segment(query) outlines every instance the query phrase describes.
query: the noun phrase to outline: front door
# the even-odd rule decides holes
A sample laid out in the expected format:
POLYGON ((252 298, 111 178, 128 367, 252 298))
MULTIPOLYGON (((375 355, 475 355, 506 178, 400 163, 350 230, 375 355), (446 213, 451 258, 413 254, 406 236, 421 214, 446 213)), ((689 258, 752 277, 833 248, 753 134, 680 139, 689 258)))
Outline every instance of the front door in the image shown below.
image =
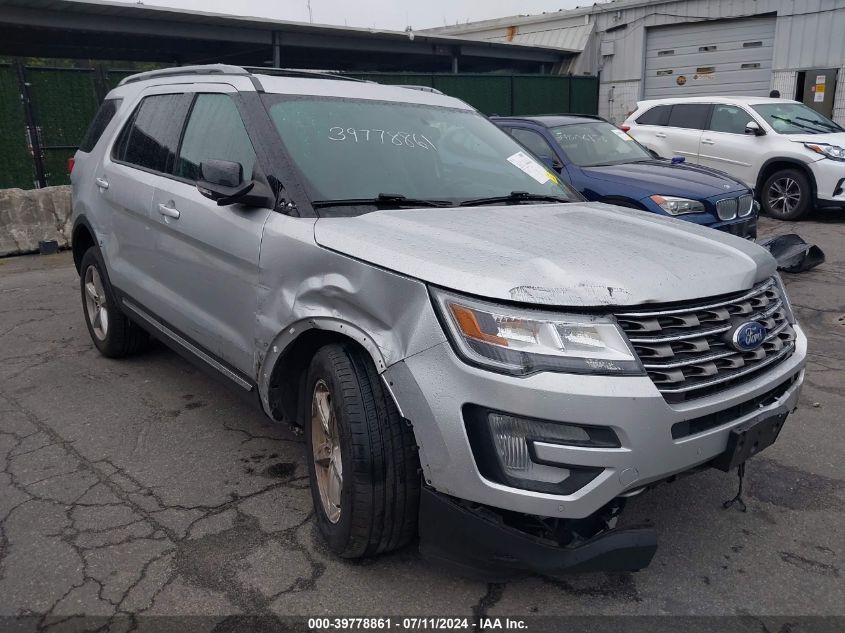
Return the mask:
POLYGON ((171 178, 162 182, 153 194, 152 209, 157 236, 157 251, 162 272, 159 316, 174 328, 208 352, 249 376, 254 376, 254 343, 259 257, 263 226, 272 210, 237 204, 222 206, 200 194, 196 186, 202 161, 213 159, 232 161, 241 165, 245 182, 252 179, 256 161, 256 155, 236 102, 237 95, 232 92, 200 93, 196 95, 185 129, 171 178))

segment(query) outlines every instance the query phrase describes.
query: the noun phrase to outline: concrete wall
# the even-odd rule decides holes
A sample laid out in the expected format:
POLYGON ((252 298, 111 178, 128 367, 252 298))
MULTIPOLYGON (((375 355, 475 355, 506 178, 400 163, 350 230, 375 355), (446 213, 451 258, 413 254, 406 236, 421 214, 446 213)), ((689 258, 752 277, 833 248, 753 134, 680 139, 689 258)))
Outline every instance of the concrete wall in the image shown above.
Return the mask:
POLYGON ((0 256, 28 253, 38 251, 40 240, 56 240, 61 248, 70 246, 71 222, 71 186, 57 186, 32 190, 10 189, 0 190, 0 256))

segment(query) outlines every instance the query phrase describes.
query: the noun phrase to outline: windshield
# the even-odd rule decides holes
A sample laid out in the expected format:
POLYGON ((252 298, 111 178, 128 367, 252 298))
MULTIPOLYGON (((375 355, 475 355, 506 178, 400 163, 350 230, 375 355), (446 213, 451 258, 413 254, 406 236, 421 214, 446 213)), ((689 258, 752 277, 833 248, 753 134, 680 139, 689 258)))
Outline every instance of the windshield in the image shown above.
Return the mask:
POLYGON ((410 199, 443 201, 454 204, 473 199, 510 195, 514 192, 579 200, 580 196, 559 182, 558 178, 506 134, 475 111, 415 104, 368 100, 265 94, 270 115, 291 158, 298 168, 314 202, 376 199, 381 193, 410 199))
POLYGON ((609 164, 619 164, 653 159, 648 151, 627 134, 611 124, 604 122, 590 122, 555 127, 551 129, 552 134, 571 162, 578 166, 585 167, 609 164))
POLYGON ((818 134, 836 132, 842 132, 843 128, 807 106, 803 104, 783 102, 771 104, 753 105, 752 108, 764 118, 774 131, 780 134, 818 134))

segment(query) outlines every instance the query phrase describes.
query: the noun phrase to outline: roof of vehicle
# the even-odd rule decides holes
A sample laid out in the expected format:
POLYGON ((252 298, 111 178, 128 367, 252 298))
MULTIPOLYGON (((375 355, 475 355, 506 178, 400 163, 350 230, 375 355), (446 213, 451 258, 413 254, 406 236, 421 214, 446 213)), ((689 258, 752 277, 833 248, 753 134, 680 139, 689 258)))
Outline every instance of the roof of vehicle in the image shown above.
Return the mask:
POLYGON ((291 69, 251 69, 221 64, 178 67, 139 73, 125 78, 114 91, 116 96, 133 89, 139 91, 152 85, 185 84, 187 79, 190 83, 220 83, 223 78, 244 82, 248 78, 253 90, 274 94, 307 95, 387 101, 474 110, 471 106, 459 99, 434 91, 381 84, 349 78, 341 75, 291 69))
POLYGON ((800 103, 794 100, 781 98, 758 97, 746 96, 727 96, 701 95, 701 96, 669 98, 646 100, 639 100, 638 107, 668 104, 687 103, 717 103, 737 105, 756 105, 772 103, 800 103))
POLYGON ((554 127, 589 122, 608 122, 604 118, 594 115, 561 114, 559 115, 548 115, 526 116, 515 117, 511 116, 495 116, 489 118, 494 121, 527 122, 549 127, 554 127))

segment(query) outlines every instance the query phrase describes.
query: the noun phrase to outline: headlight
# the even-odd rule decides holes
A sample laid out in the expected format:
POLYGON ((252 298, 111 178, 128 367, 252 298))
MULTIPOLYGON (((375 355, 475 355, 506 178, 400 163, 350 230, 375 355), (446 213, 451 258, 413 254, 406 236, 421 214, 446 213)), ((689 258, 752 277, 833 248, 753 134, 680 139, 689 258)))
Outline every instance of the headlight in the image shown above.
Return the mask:
POLYGON ((570 373, 611 375, 632 374, 642 375, 643 371, 627 340, 613 319, 599 316, 568 314, 504 306, 432 289, 434 302, 457 353, 469 363, 503 373, 522 375, 543 371, 570 373))
POLYGON ((845 148, 833 145, 821 143, 804 143, 805 147, 830 159, 845 161, 845 148))
POLYGON ((703 203, 699 201, 688 199, 669 196, 653 195, 649 198, 669 214, 675 216, 684 214, 705 212, 705 208, 703 203))

